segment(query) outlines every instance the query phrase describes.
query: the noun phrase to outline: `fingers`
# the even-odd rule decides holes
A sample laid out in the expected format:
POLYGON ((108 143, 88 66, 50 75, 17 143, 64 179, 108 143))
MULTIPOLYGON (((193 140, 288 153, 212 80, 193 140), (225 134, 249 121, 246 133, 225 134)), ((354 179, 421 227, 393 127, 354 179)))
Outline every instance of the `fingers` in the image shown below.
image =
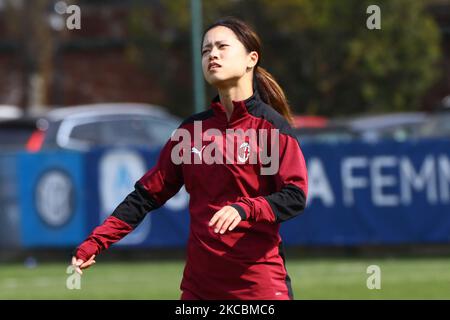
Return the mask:
POLYGON ((209 224, 212 227, 216 226, 215 227, 214 232, 217 233, 219 232, 222 225, 224 221, 227 217, 227 209, 228 208, 224 207, 221 209, 214 215, 209 224))
POLYGON ((83 263, 80 267, 80 269, 86 269, 90 267, 91 266, 97 262, 94 261, 90 261, 92 262, 87 262, 83 263))
POLYGON ((96 263, 95 259, 94 261, 95 255, 92 255, 89 259, 89 260, 85 262, 80 265, 80 269, 85 269, 96 263))
POLYGON ((225 211, 225 207, 223 207, 223 208, 216 212, 211 220, 210 219, 209 226, 214 226, 218 220, 225 211))
POLYGON ((94 261, 95 255, 92 255, 87 262, 94 262, 95 264, 95 259, 94 261))
POLYGON ((82 259, 78 259, 74 256, 73 258, 72 256, 72 266, 74 267, 75 271, 81 275, 84 272, 82 272, 80 267, 83 263, 84 261, 82 259))
POLYGON ((227 230, 231 224, 236 218, 233 214, 234 213, 227 213, 226 216, 224 214, 222 221, 221 219, 222 223, 220 226, 218 223, 216 230, 218 229, 220 233, 220 234, 224 234, 227 230))
POLYGON ((72 265, 77 273, 81 274, 79 275, 83 274, 82 269, 85 269, 96 263, 95 259, 94 261, 95 255, 92 255, 87 262, 81 259, 77 259, 74 255, 74 257, 72 257, 72 265))
POLYGON ((239 219, 234 219, 229 228, 227 229, 230 231, 231 231, 238 225, 241 220, 241 218, 239 214, 239 219))
POLYGON ((228 230, 230 231, 234 229, 241 220, 241 218, 237 210, 229 206, 225 206, 216 213, 210 221, 209 226, 215 226, 214 232, 216 233, 220 232, 220 234, 224 234, 228 230))

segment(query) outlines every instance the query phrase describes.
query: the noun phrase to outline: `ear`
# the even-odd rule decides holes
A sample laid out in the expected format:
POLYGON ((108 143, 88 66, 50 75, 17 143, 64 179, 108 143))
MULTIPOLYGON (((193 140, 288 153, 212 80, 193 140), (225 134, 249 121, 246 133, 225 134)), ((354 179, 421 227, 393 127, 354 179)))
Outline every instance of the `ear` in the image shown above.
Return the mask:
POLYGON ((255 51, 253 51, 249 53, 248 58, 249 58, 247 68, 250 69, 255 67, 258 62, 259 58, 259 56, 257 52, 255 51))

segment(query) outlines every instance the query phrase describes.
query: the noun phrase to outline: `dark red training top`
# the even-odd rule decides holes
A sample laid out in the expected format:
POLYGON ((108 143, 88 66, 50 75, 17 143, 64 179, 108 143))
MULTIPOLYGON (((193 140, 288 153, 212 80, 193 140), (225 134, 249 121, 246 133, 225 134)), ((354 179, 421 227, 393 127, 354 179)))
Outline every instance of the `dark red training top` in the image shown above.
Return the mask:
MULTIPOLYGON (((303 155, 298 142, 286 120, 271 107, 263 102, 256 90, 252 97, 244 101, 234 102, 234 109, 228 121, 224 107, 216 96, 208 110, 194 115, 185 120, 179 128, 186 129, 192 136, 186 147, 180 149, 181 143, 170 138, 163 148, 156 165, 136 183, 135 188, 106 220, 77 248, 76 257, 86 260, 93 254, 97 254, 132 231, 143 219, 148 212, 161 206, 184 186, 190 195, 189 209, 190 213, 190 231, 187 250, 187 258, 181 288, 187 295, 205 299, 292 299, 290 280, 285 268, 279 229, 280 223, 298 215, 305 207, 307 191, 307 172, 303 155), (263 167, 268 167, 259 156, 263 143, 260 137, 255 141, 246 137, 242 140, 237 139, 233 161, 221 163, 206 163, 207 154, 216 155, 226 151, 226 142, 222 143, 223 149, 217 148, 215 152, 210 152, 213 148, 209 145, 225 138, 227 129, 255 129, 258 133, 262 128, 268 131, 267 137, 271 137, 270 130, 279 129, 278 169, 275 174, 267 175, 260 174, 263 167), (243 218, 236 228, 223 234, 214 233, 214 228, 207 225, 216 212, 226 205, 232 205, 243 218), (203 141, 199 145, 194 143, 194 124, 201 120, 202 135, 215 129, 216 135, 203 141), (172 162, 172 155, 185 155, 189 154, 190 163, 172 162), (203 156, 200 164, 194 164, 194 160, 203 156), (256 151, 258 161, 250 161, 256 151)), ((269 139, 267 144, 271 153, 275 139, 269 139)))

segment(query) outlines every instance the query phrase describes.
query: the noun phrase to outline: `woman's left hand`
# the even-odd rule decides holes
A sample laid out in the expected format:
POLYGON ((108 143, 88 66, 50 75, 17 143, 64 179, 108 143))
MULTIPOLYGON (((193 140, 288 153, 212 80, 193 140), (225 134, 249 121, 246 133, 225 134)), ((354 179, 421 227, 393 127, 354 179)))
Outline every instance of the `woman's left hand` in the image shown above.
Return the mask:
POLYGON ((224 234, 226 230, 232 231, 238 224, 241 220, 241 217, 236 209, 230 206, 224 206, 223 208, 216 212, 210 221, 208 226, 212 227, 215 225, 214 233, 220 232, 220 234, 224 234))

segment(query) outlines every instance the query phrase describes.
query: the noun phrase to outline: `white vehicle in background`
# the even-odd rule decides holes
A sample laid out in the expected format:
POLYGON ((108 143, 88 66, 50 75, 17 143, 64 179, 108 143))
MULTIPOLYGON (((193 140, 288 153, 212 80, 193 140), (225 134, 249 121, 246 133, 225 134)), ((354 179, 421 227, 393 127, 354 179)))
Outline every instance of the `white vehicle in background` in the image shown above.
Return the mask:
POLYGON ((425 123, 420 128, 418 136, 422 138, 450 138, 450 111, 448 112, 441 112, 436 114, 430 115, 425 123))
POLYGON ((419 137, 426 138, 441 138, 443 137, 450 138, 450 94, 442 100, 441 104, 435 113, 430 114, 427 120, 421 127, 419 131, 419 137))
POLYGON ((359 139, 369 142, 376 142, 385 139, 391 139, 397 141, 404 141, 416 137, 420 129, 420 126, 426 121, 427 117, 426 113, 420 112, 405 112, 403 113, 393 113, 376 115, 358 116, 343 120, 337 120, 336 123, 344 124, 359 136, 359 139))
POLYGON ((0 121, 4 120, 8 120, 15 119, 19 118, 23 116, 23 112, 19 107, 11 105, 0 105, 0 121))
POLYGON ((32 135, 28 144, 28 151, 38 151, 44 149, 66 149, 82 151, 87 151, 95 147, 104 146, 129 146, 150 147, 163 145, 181 122, 179 118, 172 115, 159 106, 137 103, 102 103, 59 108, 51 110, 44 116, 37 119, 37 129, 32 135))

